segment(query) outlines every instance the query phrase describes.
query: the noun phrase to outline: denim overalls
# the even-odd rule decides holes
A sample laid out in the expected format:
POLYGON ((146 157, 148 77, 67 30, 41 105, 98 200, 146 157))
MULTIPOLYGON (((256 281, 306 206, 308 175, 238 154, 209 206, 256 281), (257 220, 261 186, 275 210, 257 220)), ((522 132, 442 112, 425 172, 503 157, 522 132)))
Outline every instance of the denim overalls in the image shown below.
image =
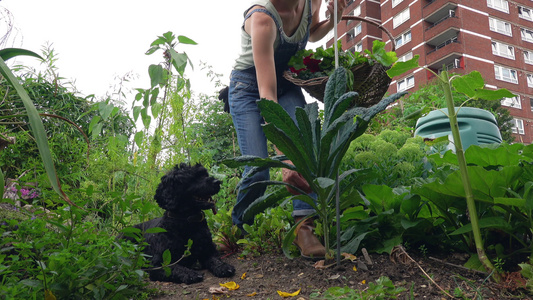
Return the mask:
MULTIPOLYGON (((263 119, 257 106, 256 101, 260 99, 257 83, 255 66, 244 70, 233 70, 230 77, 229 94, 230 109, 237 135, 240 149, 242 155, 252 155, 266 158, 268 154, 267 149, 267 141, 261 126, 263 119)), ((245 21, 255 12, 263 12, 272 17, 278 29, 280 40, 279 44, 274 54, 274 58, 276 69, 278 102, 295 121, 295 107, 303 107, 306 103, 301 88, 296 86, 284 79, 282 75, 288 68, 288 63, 291 57, 300 49, 304 49, 309 38, 312 13, 311 0, 308 0, 308 22, 307 33, 301 41, 292 44, 286 40, 281 26, 276 19, 268 10, 261 8, 250 11, 245 17, 245 21)), ((269 180, 269 170, 265 170, 244 180, 241 184, 237 198, 237 203, 234 208, 232 214, 233 223, 242 227, 242 215, 251 203, 264 194, 266 188, 254 188, 247 190, 243 190, 254 182, 269 180)), ((306 216, 315 212, 309 204, 299 200, 293 200, 293 216, 306 216)), ((243 178, 249 171, 250 167, 245 167, 243 178)))

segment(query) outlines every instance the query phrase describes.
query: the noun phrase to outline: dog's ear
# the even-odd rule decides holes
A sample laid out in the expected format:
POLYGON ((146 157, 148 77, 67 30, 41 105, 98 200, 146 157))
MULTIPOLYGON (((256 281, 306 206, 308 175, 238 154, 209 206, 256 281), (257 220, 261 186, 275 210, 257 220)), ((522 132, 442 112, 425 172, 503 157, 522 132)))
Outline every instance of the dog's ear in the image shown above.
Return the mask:
POLYGON ((166 210, 175 211, 183 204, 178 199, 186 198, 186 189, 191 176, 191 168, 187 163, 182 163, 174 167, 174 168, 161 178, 161 181, 156 190, 154 198, 160 207, 166 210))
POLYGON ((155 193, 154 198, 160 207, 166 210, 169 210, 169 205, 170 207, 172 202, 171 193, 171 188, 170 190, 171 185, 169 182, 170 180, 167 175, 164 175, 161 179, 161 181, 157 188, 155 193))

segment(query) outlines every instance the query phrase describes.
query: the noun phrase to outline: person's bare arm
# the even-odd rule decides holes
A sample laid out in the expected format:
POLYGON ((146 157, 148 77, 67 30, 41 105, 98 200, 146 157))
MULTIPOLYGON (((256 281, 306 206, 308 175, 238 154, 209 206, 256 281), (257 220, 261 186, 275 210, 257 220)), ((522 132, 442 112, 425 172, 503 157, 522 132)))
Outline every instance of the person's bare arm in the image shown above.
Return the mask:
MULTIPOLYGON (((327 33, 333 29, 334 25, 333 15, 334 11, 334 5, 333 0, 329 0, 327 9, 330 15, 329 19, 322 21, 320 21, 319 13, 322 0, 311 0, 313 1, 312 5, 313 9, 312 21, 309 40, 312 42, 316 42, 322 39, 327 33)), ((338 18, 337 21, 340 21, 344 11, 346 7, 346 0, 337 0, 337 14, 338 18)))
POLYGON ((261 98, 265 98, 277 102, 277 83, 274 59, 274 44, 277 33, 277 29, 275 24, 271 17, 261 12, 256 12, 245 22, 245 29, 251 37, 253 58, 256 71, 259 94, 261 98))

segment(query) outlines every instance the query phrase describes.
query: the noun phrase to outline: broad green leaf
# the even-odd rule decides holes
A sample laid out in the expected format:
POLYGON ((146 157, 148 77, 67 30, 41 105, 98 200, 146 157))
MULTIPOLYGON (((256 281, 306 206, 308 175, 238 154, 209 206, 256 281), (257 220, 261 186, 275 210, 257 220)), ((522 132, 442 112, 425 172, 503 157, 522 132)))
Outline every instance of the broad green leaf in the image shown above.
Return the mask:
POLYGON ((163 34, 163 38, 164 38, 166 43, 170 45, 171 45, 175 38, 174 34, 170 31, 167 32, 163 34))
POLYGON ((319 177, 315 179, 315 183, 318 184, 316 185, 323 189, 327 189, 331 187, 335 184, 335 180, 325 177, 319 177))
POLYGON ((484 86, 484 81, 481 75, 478 71, 474 71, 466 75, 455 77, 452 81, 452 85, 458 92, 466 95, 471 98, 474 98, 478 89, 482 89, 484 86))
POLYGON ((67 202, 72 205, 74 205, 62 189, 59 179, 57 175, 48 143, 46 132, 38 112, 27 93, 18 81, 9 68, 5 63, 3 59, 0 59, 0 74, 14 87, 21 99, 27 112, 32 132, 37 144, 44 166, 53 189, 67 202))
MULTIPOLYGON (((341 247, 341 251, 343 252, 350 253, 356 253, 359 249, 359 247, 363 239, 370 233, 372 233, 372 231, 368 232, 365 232, 358 235, 349 241, 348 243, 341 247)), ((375 231, 378 229, 374 230, 375 231)))
POLYGON ((186 44, 197 45, 197 43, 191 39, 185 36, 181 35, 178 36, 178 41, 183 44, 186 44))
POLYGON ((142 143, 144 139, 144 132, 142 131, 140 131, 136 133, 134 137, 134 140, 136 144, 139 148, 142 146, 142 143))
POLYGON ((192 69, 194 70, 194 68, 188 57, 186 53, 179 53, 174 50, 175 49, 170 49, 169 51, 171 55, 173 65, 178 73, 183 76, 188 61, 189 61, 192 69))
POLYGON ((471 145, 465 152, 465 157, 469 164, 477 165, 482 167, 497 166, 517 166, 524 157, 518 153, 511 150, 512 148, 502 146, 495 148, 483 147, 476 145, 471 145))
POLYGON ((396 76, 402 75, 404 73, 415 69, 419 67, 419 65, 418 60, 420 56, 419 55, 415 55, 411 60, 404 62, 398 61, 392 65, 392 66, 388 71, 387 69, 387 74, 392 78, 396 76))
MULTIPOLYGON (((508 232, 512 230, 512 228, 510 224, 503 218, 499 217, 489 217, 485 218, 479 219, 479 228, 493 228, 503 230, 504 232, 508 232)), ((452 235, 457 235, 467 233, 471 231, 472 231, 472 224, 470 223, 458 229, 451 233, 449 234, 452 235)))
POLYGON ((161 48, 158 46, 153 46, 149 48, 145 53, 145 55, 150 55, 154 53, 161 48))
POLYGON ((159 93, 160 89, 156 87, 157 88, 153 88, 153 89, 150 93, 150 105, 155 105, 153 104, 157 103, 159 93))
POLYGON ((30 56, 35 57, 39 59, 44 60, 41 56, 34 52, 29 50, 17 48, 3 48, 5 49, 0 49, 0 58, 6 61, 13 57, 25 55, 23 56, 30 56))
POLYGON ((147 110, 146 108, 145 108, 141 110, 141 116, 143 124, 146 127, 144 128, 149 128, 151 121, 151 117, 148 115, 147 110))
POLYGON ((309 157, 313 160, 309 163, 316 165, 316 157, 315 157, 317 149, 316 144, 316 140, 314 140, 315 133, 315 129, 312 125, 316 119, 311 119, 311 117, 306 114, 306 110, 299 107, 297 107, 295 112, 296 118, 301 135, 302 143, 309 153, 309 157))
POLYGON ((136 122, 141 112, 142 108, 141 106, 134 106, 133 109, 133 113, 134 119, 136 122))
POLYGON ((525 207, 526 201, 525 199, 519 198, 499 197, 495 197, 494 199, 494 203, 496 204, 500 204, 508 206, 515 206, 521 208, 525 207))
POLYGON ((166 40, 164 37, 158 37, 157 39, 152 42, 150 46, 156 46, 165 44, 166 40))
MULTIPOLYGON (((264 212, 267 208, 272 207, 277 204, 291 195, 285 187, 282 188, 276 188, 275 190, 260 197, 250 204, 246 206, 248 207, 244 210, 243 217, 244 221, 250 220, 259 213, 264 212)), ((239 203, 237 203, 234 209, 239 207, 239 203)))
POLYGON ((162 84, 166 81, 164 81, 163 73, 163 67, 159 65, 153 65, 153 64, 149 66, 148 72, 150 77, 151 83, 151 88, 153 88, 160 84, 162 84))
POLYGON ((104 102, 100 102, 99 105, 99 112, 103 119, 106 120, 107 120, 109 116, 110 116, 114 108, 115 107, 111 104, 108 104, 104 102))
POLYGON ((382 242, 383 246, 380 248, 375 249, 376 253, 380 254, 385 253, 386 253, 390 254, 392 250, 394 247, 399 245, 402 244, 403 240, 401 236, 397 235, 399 236, 395 236, 389 239, 387 239, 382 242))
POLYGON ((511 98, 517 96, 506 89, 491 90, 485 89, 478 89, 474 98, 474 99, 478 99, 489 100, 493 101, 496 100, 500 100, 503 98, 511 98))
POLYGON ((156 233, 160 233, 167 232, 167 230, 163 228, 159 227, 152 227, 154 228, 149 228, 145 230, 145 233, 153 234, 156 233))
POLYGON ((94 139, 96 139, 100 134, 102 130, 104 124, 100 123, 98 123, 94 125, 91 132, 91 137, 94 139))
POLYGON ((92 132, 95 125, 98 124, 101 119, 101 117, 100 116, 97 116, 93 117, 90 123, 88 129, 90 134, 92 132))
POLYGON ((163 259, 162 265, 166 265, 165 266, 170 264, 172 257, 171 258, 171 253, 169 249, 166 249, 163 253, 162 257, 163 259))
POLYGON ((153 105, 152 103, 151 110, 152 116, 155 118, 157 118, 162 109, 162 105, 159 103, 154 103, 153 105))
POLYGON ((397 61, 397 57, 395 52, 391 51, 392 52, 386 52, 385 47, 386 43, 378 40, 374 40, 372 50, 371 57, 381 64, 386 67, 388 67, 392 65, 397 61))

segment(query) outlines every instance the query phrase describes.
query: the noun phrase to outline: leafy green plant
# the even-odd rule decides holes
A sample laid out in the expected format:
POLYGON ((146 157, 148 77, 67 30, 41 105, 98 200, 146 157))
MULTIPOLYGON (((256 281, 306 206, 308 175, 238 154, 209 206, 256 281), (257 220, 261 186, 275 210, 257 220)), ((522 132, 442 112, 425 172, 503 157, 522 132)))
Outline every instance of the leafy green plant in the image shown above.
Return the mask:
POLYGON ((321 294, 319 293, 312 293, 310 296, 311 299, 348 299, 359 300, 382 299, 397 299, 400 294, 406 290, 402 287, 395 287, 392 281, 387 276, 382 276, 374 282, 370 282, 367 289, 363 290, 357 290, 347 287, 332 287, 321 294))
MULTIPOLYGON (((289 186, 302 194, 290 198, 298 198, 314 207, 323 226, 325 245, 329 256, 330 243, 329 228, 333 222, 334 210, 330 204, 333 203, 337 192, 342 195, 343 191, 337 190, 335 184, 341 162, 352 141, 363 133, 372 117, 383 110, 391 103, 401 97, 403 93, 395 94, 382 100, 377 104, 369 108, 357 107, 349 107, 353 98, 358 95, 353 92, 346 93, 347 69, 339 68, 330 77, 327 84, 324 99, 324 122, 319 117, 317 103, 310 104, 296 110, 296 124, 279 104, 265 99, 258 101, 258 106, 266 122, 263 128, 266 136, 284 155, 264 159, 251 156, 244 156, 231 160, 223 161, 227 166, 234 167, 245 165, 256 167, 256 170, 272 167, 286 168, 297 171, 303 176, 317 195, 316 200, 299 189, 284 182, 274 181, 259 182, 251 186, 264 185, 278 185, 277 189, 256 200, 244 213, 244 219, 250 219, 258 213, 286 198, 289 194, 284 186, 289 186), (294 165, 282 162, 287 159, 291 160, 294 165)), ((298 224, 294 225, 286 235, 283 245, 284 254, 291 256, 288 250, 295 236, 295 230, 298 224)), ((349 170, 338 176, 338 183, 356 171, 349 170)), ((344 187, 350 187, 351 183, 347 183, 344 187)), ((250 174, 256 172, 252 170, 250 174)))
MULTIPOLYGON (((331 47, 324 49, 323 47, 319 47, 314 50, 310 49, 303 49, 297 52, 289 61, 289 67, 296 77, 302 79, 308 79, 320 77, 329 76, 335 71, 335 48, 331 47)), ((349 69, 360 64, 367 63, 371 64, 380 63, 387 67, 391 66, 397 59, 395 52, 386 52, 385 47, 386 43, 376 40, 373 43, 372 51, 366 48, 363 53, 347 51, 339 51, 339 66, 344 68, 349 69)), ((349 78, 347 82, 352 82, 354 78, 349 78)), ((342 49, 339 40, 339 45, 338 49, 342 49)), ((351 73, 347 76, 354 76, 351 73)))
POLYGON ((150 78, 150 89, 138 89, 133 104, 133 113, 135 122, 141 117, 145 130, 137 132, 134 139, 137 146, 142 149, 144 140, 147 153, 147 161, 152 168, 156 166, 162 154, 163 149, 176 144, 176 140, 182 141, 177 146, 182 148, 166 153, 165 160, 174 163, 166 157, 185 153, 186 157, 179 157, 180 162, 187 158, 190 162, 190 156, 189 152, 190 144, 188 140, 185 125, 188 118, 190 106, 186 106, 186 101, 191 97, 190 82, 185 76, 185 69, 190 61, 185 52, 179 53, 174 49, 178 44, 197 45, 194 41, 184 36, 176 36, 171 32, 166 32, 151 43, 150 47, 146 54, 150 55, 163 50, 164 63, 158 64, 149 65, 148 71, 150 78), (152 136, 148 137, 152 119, 156 123, 152 136), (178 72, 173 74, 172 70, 178 72), (136 105, 138 101, 141 105, 136 105))
POLYGON ((20 84, 9 68, 5 63, 4 59, 8 59, 20 55, 28 55, 42 59, 39 55, 33 52, 22 49, 8 48, 0 50, 0 73, 15 89, 23 102, 28 115, 29 122, 36 142, 52 188, 67 202, 72 205, 74 204, 65 193, 61 187, 59 179, 57 175, 48 143, 46 133, 38 112, 31 100, 28 94, 20 84))
POLYGON ((141 270, 147 263, 139 247, 128 242, 117 240, 102 228, 98 228, 93 222, 82 222, 84 213, 74 207, 63 207, 54 214, 40 214, 22 221, 8 220, 8 226, 0 225, 0 232, 3 237, 0 247, 0 267, 2 271, 0 290, 0 297, 25 299, 41 298, 45 295, 61 298, 130 299, 134 294, 138 297, 145 284, 142 280, 145 274, 141 270), (14 223, 16 221, 16 229, 12 231, 14 223))
MULTIPOLYGON (((461 181, 462 181, 473 234, 477 252, 480 260, 487 269, 491 271, 495 271, 494 267, 486 255, 478 220, 478 215, 472 190, 471 181, 464 154, 457 119, 457 111, 454 104, 452 93, 452 86, 459 92, 466 95, 471 99, 500 100, 505 97, 513 97, 514 95, 505 89, 495 90, 485 89, 484 81, 480 73, 476 71, 463 76, 454 76, 450 78, 447 71, 443 71, 439 74, 434 73, 431 69, 426 69, 436 76, 441 87, 444 91, 450 124, 451 129, 460 172, 461 181)), ((387 71, 390 77, 398 76, 406 71, 419 67, 417 55, 413 59, 407 62, 399 62, 387 71)), ((499 273, 495 273, 494 276, 496 280, 500 279, 499 273)))

